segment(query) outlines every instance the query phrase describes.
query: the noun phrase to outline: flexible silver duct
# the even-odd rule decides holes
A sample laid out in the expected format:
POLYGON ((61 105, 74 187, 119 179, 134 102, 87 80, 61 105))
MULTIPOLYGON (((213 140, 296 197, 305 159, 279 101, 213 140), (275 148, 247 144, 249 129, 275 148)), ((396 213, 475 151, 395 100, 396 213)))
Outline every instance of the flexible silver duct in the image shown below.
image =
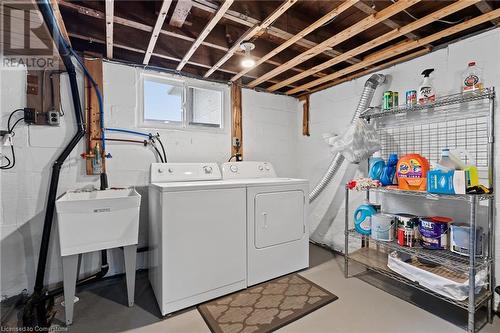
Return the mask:
MULTIPOLYGON (((385 75, 381 74, 373 74, 366 82, 359 102, 355 112, 351 121, 351 126, 353 125, 356 119, 360 116, 361 112, 365 111, 369 106, 372 100, 375 91, 377 87, 385 81, 385 75)), ((331 162, 327 170, 322 178, 311 192, 309 196, 309 202, 313 202, 326 187, 329 184, 336 173, 341 166, 345 159, 341 153, 336 153, 331 162)))

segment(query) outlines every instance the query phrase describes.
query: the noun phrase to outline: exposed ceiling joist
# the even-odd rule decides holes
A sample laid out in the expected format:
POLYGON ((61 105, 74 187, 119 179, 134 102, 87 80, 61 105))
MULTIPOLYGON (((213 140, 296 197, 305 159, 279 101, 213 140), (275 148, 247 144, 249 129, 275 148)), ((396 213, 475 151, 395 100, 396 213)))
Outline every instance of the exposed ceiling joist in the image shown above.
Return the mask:
POLYGON ((234 0, 225 0, 225 1, 216 13, 211 19, 197 38, 179 64, 176 69, 181 70, 190 58, 202 43, 207 36, 223 16, 228 9, 230 7, 234 0))
MULTIPOLYGON (((260 24, 260 21, 247 15, 232 10, 228 10, 224 16, 224 18, 248 27, 252 27, 256 25, 260 24)), ((209 12, 213 13, 218 9, 218 5, 207 0, 193 0, 193 7, 209 12)), ((268 27, 266 32, 270 35, 284 41, 288 40, 294 36, 294 35, 288 32, 275 27, 268 27)), ((316 46, 318 44, 305 38, 302 38, 295 43, 303 48, 308 49, 316 46)), ((323 52, 326 56, 334 57, 342 53, 342 52, 331 49, 328 49, 323 52)), ((348 62, 352 63, 356 63, 360 61, 359 59, 352 59, 348 62)))
POLYGON ((353 49, 347 51, 343 54, 311 68, 303 72, 286 79, 281 82, 270 87, 267 90, 271 92, 281 88, 299 80, 306 78, 308 76, 346 60, 350 57, 355 56, 395 39, 396 38, 412 32, 437 20, 459 11, 478 2, 480 0, 468 0, 455 2, 420 19, 404 26, 393 30, 353 49))
POLYGON ((106 24, 106 50, 107 58, 112 59, 113 57, 113 35, 114 13, 114 0, 106 0, 105 2, 106 24))
MULTIPOLYGON (((69 32, 69 37, 77 39, 84 40, 90 43, 96 43, 104 45, 106 44, 106 41, 99 39, 89 37, 78 34, 73 33, 69 32)), ((145 54, 145 50, 120 44, 118 43, 114 43, 114 48, 121 49, 141 54, 145 54)), ((152 56, 168 60, 175 62, 179 62, 181 59, 174 57, 153 52, 152 56)), ((193 61, 188 61, 187 64, 198 67, 207 69, 212 66, 193 61)), ((230 74, 236 74, 237 72, 221 68, 220 71, 230 74)), ((296 86, 290 85, 289 88, 293 88, 296 86)), ((256 78, 254 75, 252 78, 256 78)), ((276 83, 277 81, 272 82, 276 83)))
POLYGON ((71 47, 71 43, 69 39, 68 33, 65 26, 63 19, 60 12, 59 6, 57 0, 50 0, 50 4, 54 13, 57 23, 62 34, 64 38, 68 43, 71 47))
MULTIPOLYGON (((482 1, 478 3, 477 2, 476 7, 484 14, 485 14, 493 10, 493 9, 490 4, 489 5, 486 1, 482 1)), ((500 25, 500 19, 498 18, 491 20, 491 24, 492 23, 497 26, 500 25)))
POLYGON ((361 69, 366 65, 371 65, 376 63, 393 57, 407 52, 430 43, 449 36, 499 17, 500 17, 500 8, 487 13, 440 31, 429 36, 413 41, 409 40, 384 49, 378 52, 368 55, 361 63, 353 65, 326 76, 302 85, 287 92, 287 94, 293 94, 311 88, 354 72, 361 69))
POLYGON ((192 5, 192 1, 190 0, 178 0, 171 18, 169 24, 170 25, 179 28, 183 25, 191 9, 192 5))
POLYGON ((380 11, 367 17, 364 19, 324 41, 313 48, 297 56, 255 80, 254 80, 247 85, 252 88, 268 80, 313 57, 319 54, 325 50, 334 46, 367 29, 408 8, 421 0, 408 0, 404 1, 399 1, 380 11))
MULTIPOLYGON (((70 9, 77 11, 80 14, 100 19, 105 19, 105 14, 99 11, 64 0, 59 0, 59 4, 64 7, 70 9)), ((153 27, 145 24, 120 17, 115 15, 114 18, 114 23, 147 32, 153 32, 153 27)), ((194 42, 196 39, 190 36, 188 36, 180 32, 176 32, 162 29, 160 33, 165 35, 171 37, 191 42, 194 42)), ((208 42, 206 41, 202 41, 201 45, 226 52, 230 49, 228 47, 208 42)), ((265 62, 275 66, 280 66, 282 63, 270 59, 265 62)), ((294 67, 291 70, 299 73, 305 71, 302 69, 294 67)), ((327 74, 318 73, 314 76, 320 77, 327 74)), ((235 53, 239 54, 240 50, 235 53)))
POLYGON ((398 58, 364 70, 334 81, 299 95, 298 97, 308 95, 331 87, 363 76, 378 71, 385 69, 392 66, 396 64, 402 63, 410 60, 424 55, 431 52, 432 48, 425 48, 420 50, 404 56, 398 58))
POLYGON ((262 31, 268 27, 290 7, 298 1, 296 0, 286 0, 272 13, 260 24, 257 24, 251 28, 239 38, 223 57, 207 72, 204 76, 205 78, 209 77, 212 73, 222 66, 237 50, 240 46, 241 42, 248 40, 253 37, 258 33, 262 31))
POLYGON ((143 64, 147 65, 154 50, 155 45, 162 27, 167 15, 170 6, 173 0, 163 0, 163 1, 157 20, 153 29, 152 33, 146 52, 145 57, 143 61, 143 64))
POLYGON ((259 59, 256 63, 254 67, 243 70, 236 75, 231 78, 231 81, 235 81, 269 59, 273 57, 307 35, 318 28, 322 26, 358 2, 360 0, 349 0, 342 3, 337 7, 301 31, 297 34, 280 45, 259 59))

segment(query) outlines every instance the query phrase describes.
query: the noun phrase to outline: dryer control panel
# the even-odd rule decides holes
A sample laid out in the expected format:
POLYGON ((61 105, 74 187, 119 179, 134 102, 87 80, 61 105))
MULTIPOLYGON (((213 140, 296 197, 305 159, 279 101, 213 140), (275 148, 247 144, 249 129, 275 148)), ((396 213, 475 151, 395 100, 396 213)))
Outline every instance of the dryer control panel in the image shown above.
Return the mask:
POLYGON ((236 179, 259 178, 276 178, 277 176, 273 167, 271 163, 267 162, 247 161, 243 161, 241 162, 227 162, 222 164, 222 175, 223 179, 236 179))
POLYGON ((220 169, 217 163, 151 163, 151 183, 175 182, 190 181, 217 180, 222 179, 220 169))

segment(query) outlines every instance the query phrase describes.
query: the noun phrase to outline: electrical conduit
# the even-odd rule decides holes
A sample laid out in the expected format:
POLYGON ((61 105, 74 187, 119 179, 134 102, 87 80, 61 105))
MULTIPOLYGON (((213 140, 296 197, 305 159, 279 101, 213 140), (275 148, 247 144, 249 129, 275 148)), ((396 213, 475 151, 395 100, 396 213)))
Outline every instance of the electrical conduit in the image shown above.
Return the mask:
MULTIPOLYGON (((372 100, 376 88, 385 81, 385 76, 382 74, 373 74, 366 82, 359 102, 350 124, 353 126, 357 118, 359 118, 360 114, 368 108, 372 100)), ((327 170, 321 179, 311 192, 309 196, 309 202, 313 202, 318 197, 331 181, 345 160, 344 156, 340 153, 336 153, 331 161, 327 170)))

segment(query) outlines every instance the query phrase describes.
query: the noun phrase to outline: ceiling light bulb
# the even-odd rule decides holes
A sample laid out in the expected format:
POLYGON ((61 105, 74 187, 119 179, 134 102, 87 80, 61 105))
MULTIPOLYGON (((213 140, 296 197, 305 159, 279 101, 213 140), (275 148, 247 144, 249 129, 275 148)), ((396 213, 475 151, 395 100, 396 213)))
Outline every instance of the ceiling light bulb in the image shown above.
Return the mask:
POLYGON ((255 66, 255 60, 249 57, 245 57, 241 62, 241 65, 245 68, 250 68, 254 66, 255 66))
POLYGON ((245 56, 241 62, 242 67, 246 68, 250 68, 254 66, 255 66, 255 61, 251 56, 251 50, 255 49, 255 44, 254 44, 250 42, 243 42, 240 44, 240 48, 245 51, 245 56))

